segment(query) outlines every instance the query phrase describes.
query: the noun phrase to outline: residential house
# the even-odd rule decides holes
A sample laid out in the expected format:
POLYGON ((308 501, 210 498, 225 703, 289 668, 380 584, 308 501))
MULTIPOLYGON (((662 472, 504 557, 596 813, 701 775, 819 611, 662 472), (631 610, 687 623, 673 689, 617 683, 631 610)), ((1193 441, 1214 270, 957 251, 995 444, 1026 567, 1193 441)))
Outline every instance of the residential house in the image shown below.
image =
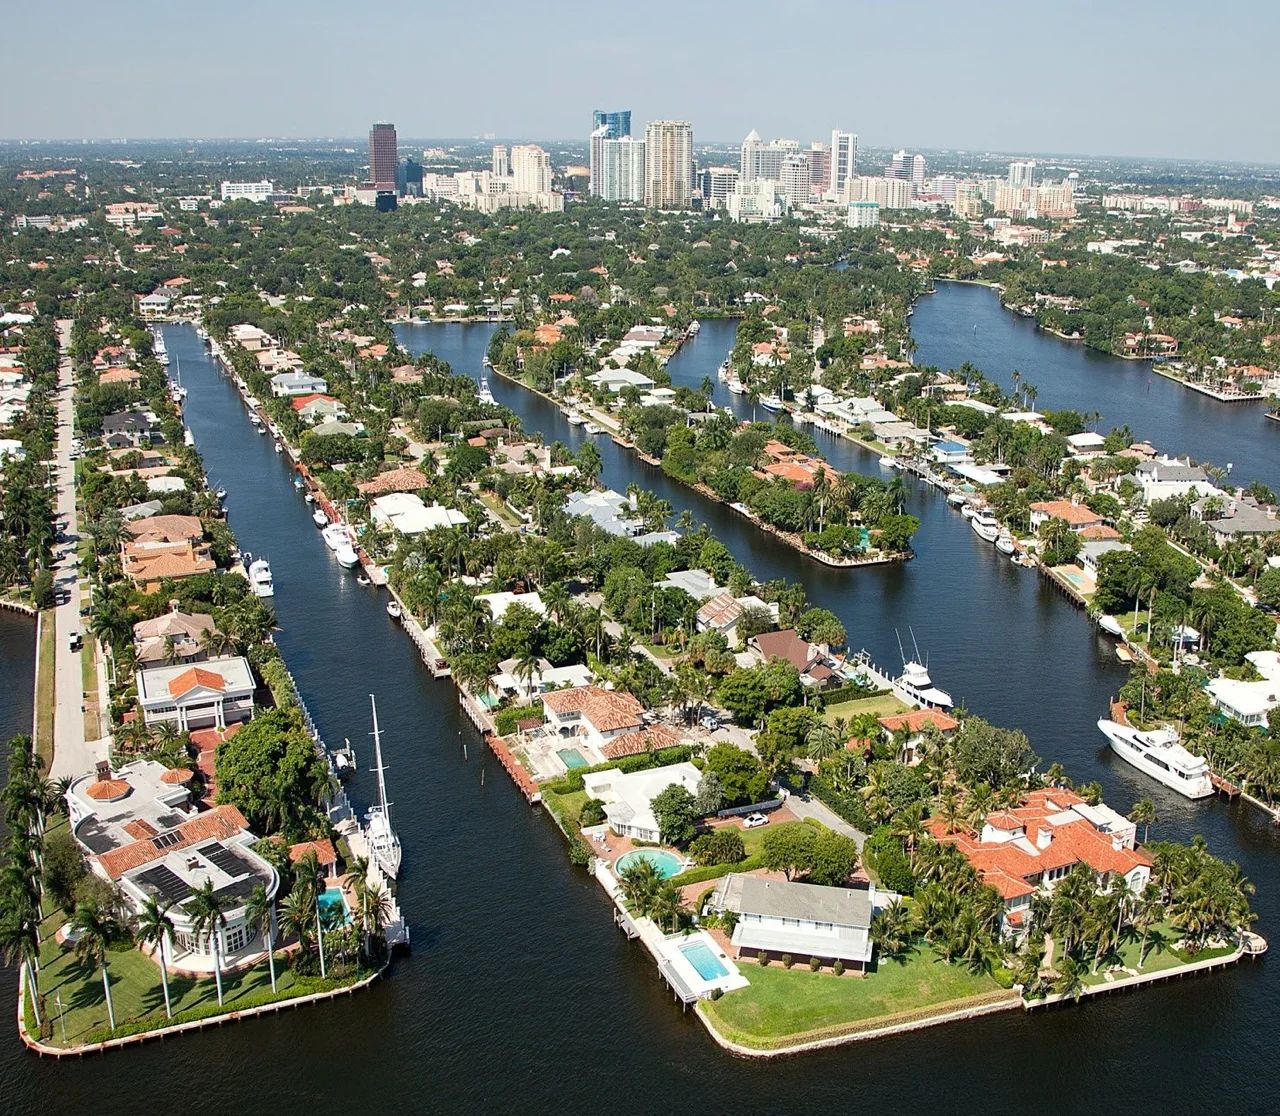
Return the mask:
POLYGON ((217 630, 210 614, 190 614, 179 611, 177 600, 169 602, 171 610, 153 619, 141 621, 133 625, 133 633, 136 663, 145 667, 173 662, 189 663, 207 658, 202 641, 206 633, 217 630))
POLYGON ((476 599, 486 605, 490 610, 494 623, 500 623, 508 610, 513 604, 532 610, 540 616, 546 616, 546 606, 536 591, 517 593, 503 591, 479 595, 476 599))
POLYGON ((312 424, 333 420, 340 421, 346 418, 347 412, 345 405, 334 397, 323 394, 308 394, 291 397, 290 406, 304 422, 312 424))
POLYGON ((803 962, 814 956, 826 965, 840 961, 847 970, 864 971, 872 961, 873 945, 870 932, 875 906, 875 891, 768 879, 732 872, 720 880, 707 907, 716 913, 733 912, 739 916, 730 939, 741 957, 766 957, 773 961, 788 956, 803 962))
POLYGON ((203 526, 197 516, 159 515, 126 522, 125 529, 131 538, 122 545, 122 570, 142 592, 154 592, 166 580, 175 580, 211 572, 217 567, 203 539, 203 526))
POLYGON ((625 368, 613 369, 606 368, 588 377, 589 382, 605 388, 614 393, 618 393, 627 387, 634 387, 642 391, 651 390, 655 385, 655 381, 650 377, 641 373, 625 368))
POLYGON ((415 535, 437 529, 464 528, 469 525, 469 518, 459 511, 434 503, 429 507, 413 492, 391 492, 375 498, 370 503, 371 518, 376 525, 391 529, 403 535, 415 535))
POLYGON ((730 647, 735 647, 741 642, 737 626, 748 609, 762 609, 769 612, 774 622, 778 620, 778 607, 776 603, 770 604, 752 595, 735 598, 726 590, 706 600, 696 613, 696 624, 698 631, 716 630, 724 636, 730 647))
POLYGON ((787 661, 797 668, 802 686, 820 690, 839 684, 840 679, 830 665, 828 649, 822 645, 812 644, 800 637, 794 628, 763 633, 752 637, 747 642, 748 649, 754 652, 763 664, 775 659, 787 661))
POLYGON ((263 330, 250 324, 234 324, 229 331, 230 339, 250 352, 257 352, 274 344, 273 338, 263 330))
POLYGON ((155 416, 139 410, 128 410, 105 416, 103 420, 103 442, 109 448, 136 448, 162 440, 155 416))
POLYGON ((1192 504, 1191 515, 1204 521, 1220 546, 1240 538, 1260 537, 1280 532, 1280 521, 1273 510, 1265 510, 1255 501, 1248 497, 1232 498, 1210 497, 1192 504))
POLYGON ((607 690, 592 684, 571 689, 548 692, 543 697, 545 731, 569 738, 579 739, 588 746, 601 749, 611 740, 624 734, 638 731, 644 727, 644 709, 636 698, 626 692, 607 690))
POLYGON ((1268 724, 1271 711, 1280 705, 1280 654, 1274 651, 1254 651, 1244 657, 1261 677, 1261 681, 1244 681, 1225 678, 1212 679, 1206 686, 1206 691, 1212 703, 1222 714, 1250 727, 1261 728, 1268 724))
MULTIPOLYGON (((409 493, 425 488, 429 485, 430 479, 421 470, 411 467, 401 467, 381 473, 369 480, 361 483, 357 487, 359 492, 366 496, 378 496, 394 493, 409 493)), ((313 433, 319 433, 318 427, 313 433)))
POLYGON ((1202 467, 1194 466, 1188 462, 1163 457, 1140 463, 1135 470, 1135 479, 1141 488, 1143 504, 1148 504, 1154 501, 1190 495, 1205 497, 1219 494, 1218 490, 1202 467))
POLYGON ((1119 551, 1127 551, 1132 549, 1129 545, 1114 539, 1086 540, 1081 547, 1079 563, 1083 571, 1096 582, 1099 576, 1100 562, 1104 555, 1119 551))
POLYGON ((492 692, 522 704, 547 691, 565 688, 579 688, 589 686, 595 677, 590 668, 582 664, 553 667, 547 659, 539 658, 531 675, 527 675, 520 668, 520 662, 515 657, 498 662, 498 669, 490 678, 490 687, 492 692))
POLYGON ((140 712, 146 725, 173 723, 181 733, 194 728, 213 726, 221 729, 230 723, 252 719, 255 683, 248 661, 241 656, 227 656, 207 660, 197 665, 177 664, 139 670, 135 675, 140 712))
POLYGON ((1104 436, 1095 432, 1084 432, 1072 435, 1066 437, 1071 456, 1078 458, 1088 458, 1102 455, 1106 453, 1104 436))
POLYGON ((271 378, 271 390, 274 397, 287 398, 326 393, 328 389, 327 379, 322 377, 298 371, 281 372, 271 378))
POLYGON ((879 718, 879 724, 890 739, 900 738, 898 762, 911 766, 917 764, 921 758, 920 751, 927 730, 935 730, 948 740, 959 729, 959 721, 945 711, 933 708, 925 708, 879 718))
POLYGON ((1089 527, 1103 524, 1103 517, 1083 505, 1068 500, 1036 501, 1030 505, 1030 525, 1034 531, 1051 519, 1058 519, 1067 523, 1074 531, 1078 532, 1089 527))
POLYGON ((1029 792, 1018 807, 989 813, 979 834, 948 830, 945 822, 934 818, 928 824, 935 839, 957 846, 987 885, 993 887, 1005 902, 1001 928, 1008 933, 1023 934, 1030 925, 1032 896, 1052 889, 1075 865, 1084 863, 1093 871, 1099 891, 1106 891, 1121 878, 1133 893, 1141 892, 1151 875, 1152 859, 1136 841, 1136 825, 1103 803, 1093 807, 1071 790, 1048 788, 1029 792))
MULTIPOLYGON (((685 762, 626 774, 617 768, 588 773, 582 778, 587 797, 603 801, 606 820, 611 831, 619 836, 657 843, 661 838, 660 827, 652 809, 652 801, 670 785, 680 785, 692 794, 696 794, 702 773, 691 763, 685 762)), ((548 699, 559 696, 554 694, 544 697, 544 706, 548 699)))

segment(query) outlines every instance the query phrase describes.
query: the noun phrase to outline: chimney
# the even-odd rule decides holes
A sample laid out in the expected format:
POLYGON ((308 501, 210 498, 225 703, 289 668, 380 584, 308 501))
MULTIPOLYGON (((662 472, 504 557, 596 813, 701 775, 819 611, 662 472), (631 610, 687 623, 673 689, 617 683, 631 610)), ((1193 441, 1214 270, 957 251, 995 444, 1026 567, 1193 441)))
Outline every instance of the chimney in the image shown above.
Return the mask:
POLYGON ((180 603, 178 599, 174 598, 169 600, 168 605, 171 613, 176 613, 179 611, 180 603))
POLYGON ((1125 847, 1125 844, 1122 835, 1118 833, 1113 833, 1111 836, 1112 849, 1118 851, 1125 847))
POLYGON ((99 760, 95 765, 96 780, 99 782, 104 782, 111 779, 111 768, 109 760, 99 760))
POLYGON ((1053 839, 1052 831, 1048 827, 1042 826, 1037 829, 1036 838, 1036 845, 1038 849, 1044 849, 1050 846, 1053 839))

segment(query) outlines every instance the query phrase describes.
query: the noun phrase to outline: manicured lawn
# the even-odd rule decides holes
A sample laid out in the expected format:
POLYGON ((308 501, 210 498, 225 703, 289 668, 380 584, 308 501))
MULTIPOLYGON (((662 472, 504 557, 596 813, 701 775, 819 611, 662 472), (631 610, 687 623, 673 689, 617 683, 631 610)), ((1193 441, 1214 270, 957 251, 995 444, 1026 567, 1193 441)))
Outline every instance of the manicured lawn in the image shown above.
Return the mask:
POLYGON ((518 527, 522 523, 511 511, 504 502, 493 494, 488 492, 480 492, 479 497, 480 502, 508 525, 518 527))
POLYGON ((561 819, 564 826, 571 833, 576 833, 580 827, 580 813, 588 798, 586 791, 579 791, 566 794, 559 794, 543 790, 543 803, 561 819))
POLYGON ((81 653, 82 687, 83 694, 85 734, 88 740, 98 739, 102 734, 100 730, 98 702, 99 697, 96 664, 96 644, 92 638, 86 636, 81 653))
MULTIPOLYGON (((1156 936, 1149 940, 1145 961, 1139 969, 1140 939, 1126 940, 1118 952, 1124 967, 1142 973, 1149 973, 1167 970, 1186 964, 1228 955, 1234 951, 1232 946, 1206 949, 1192 955, 1186 950, 1173 948, 1171 943, 1178 939, 1178 932, 1168 924, 1162 924, 1153 932, 1156 936)), ((1104 969, 1095 974, 1086 974, 1083 981, 1087 985, 1106 984, 1106 973, 1104 969)), ((1117 979, 1130 974, 1115 974, 1117 979)))
MULTIPOLYGON (((46 1012, 46 1040, 58 1045, 66 1045, 107 1038, 108 1016, 100 969, 83 967, 72 948, 59 946, 53 935, 67 918, 57 909, 43 921, 39 986, 46 1012)), ((136 1031, 166 1024, 160 967, 136 949, 124 949, 108 953, 108 970, 117 1025, 121 1031, 136 1031)), ((272 999, 266 962, 246 972, 223 974, 224 1011, 243 1009, 272 999)), ((191 1017, 218 1013, 214 979, 196 980, 171 974, 169 987, 175 1019, 182 1013, 192 1013, 191 1017)), ((321 982, 318 977, 298 977, 283 956, 276 956, 278 998, 284 999, 350 982, 355 977, 321 982)), ((28 1024, 32 1019, 28 1004, 28 1024)))
POLYGON ((788 971, 776 963, 764 968, 745 960, 738 965, 751 987, 727 993, 718 1000, 704 1001, 702 1007, 721 1034, 741 1044, 764 1049, 873 1025, 885 1018, 979 996, 993 996, 1004 991, 990 975, 976 975, 959 966, 946 964, 926 945, 902 961, 886 961, 864 977, 811 972, 802 961, 788 971))
POLYGON ((847 721, 863 713, 874 713, 877 717, 888 716, 906 711, 907 707, 891 693, 885 693, 829 706, 824 712, 823 717, 827 724, 833 724, 837 718, 843 718, 847 721))
POLYGON ((35 743, 38 755, 46 762, 46 772, 53 759, 54 721, 56 701, 56 626, 54 614, 51 610, 43 615, 40 622, 40 635, 38 651, 38 692, 36 696, 36 738, 35 743))

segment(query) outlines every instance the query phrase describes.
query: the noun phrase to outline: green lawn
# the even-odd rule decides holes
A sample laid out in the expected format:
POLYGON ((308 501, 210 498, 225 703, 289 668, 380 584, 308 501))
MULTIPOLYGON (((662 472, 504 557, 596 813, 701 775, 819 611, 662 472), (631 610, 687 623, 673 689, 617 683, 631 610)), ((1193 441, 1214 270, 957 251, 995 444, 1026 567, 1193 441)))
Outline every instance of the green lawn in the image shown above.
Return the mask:
POLYGON ((512 512, 501 499, 489 492, 482 492, 477 495, 481 503, 490 510, 509 526, 520 527, 521 521, 512 512))
POLYGON ((52 762, 54 746, 54 721, 56 701, 56 625, 53 611, 48 611, 42 617, 40 623, 40 635, 38 651, 38 691, 36 698, 35 746, 38 754, 45 762, 47 771, 52 762))
POLYGON ((543 804, 561 819, 562 825, 572 834, 576 834, 580 827, 580 813, 588 798, 586 791, 579 791, 566 794, 557 794, 544 789, 542 793, 543 804))
POLYGON ((720 1034, 745 1046, 767 1049, 885 1024, 893 1017, 977 997, 1013 996, 987 974, 976 975, 959 966, 943 963, 928 946, 919 948, 903 961, 880 962, 877 969, 863 977, 811 972, 802 960, 789 971, 775 963, 766 968, 745 960, 738 965, 751 987, 726 994, 718 1000, 704 1001, 701 1006, 720 1034))
POLYGON ((843 718, 848 721, 857 716, 866 713, 873 713, 878 717, 891 715, 907 711, 907 707, 890 692, 828 706, 822 717, 830 725, 838 718, 843 718))
MULTIPOLYGON (((1127 939, 1118 952, 1123 966, 1144 974, 1167 970, 1186 964, 1228 955, 1235 950, 1231 946, 1206 949, 1194 954, 1182 949, 1173 948, 1171 942, 1178 940, 1178 932, 1166 923, 1157 927, 1149 940, 1145 961, 1139 969, 1140 939, 1127 939)), ((1097 973, 1084 975, 1084 984, 1091 986, 1106 983, 1106 970, 1101 970, 1097 973)), ((1116 974, 1117 979, 1130 974, 1116 974)))
MULTIPOLYGON (((52 935, 67 919, 60 910, 55 910, 43 922, 39 987, 45 1010, 45 1041, 62 1046, 70 1045, 107 1038, 108 1018, 100 970, 83 967, 72 949, 60 946, 52 935)), ((135 1032, 166 1024, 160 968, 136 948, 109 952, 107 963, 118 1033, 135 1032)), ((170 993, 176 1022, 219 1013, 214 980, 196 980, 170 974, 170 993)), ((223 974, 224 1012, 244 1009, 273 999, 266 962, 246 972, 223 974)), ((356 976, 327 980, 297 976, 282 955, 277 957, 277 999, 285 999, 350 983, 356 976)), ((27 1017, 29 1027, 34 1021, 28 1004, 27 1017)))

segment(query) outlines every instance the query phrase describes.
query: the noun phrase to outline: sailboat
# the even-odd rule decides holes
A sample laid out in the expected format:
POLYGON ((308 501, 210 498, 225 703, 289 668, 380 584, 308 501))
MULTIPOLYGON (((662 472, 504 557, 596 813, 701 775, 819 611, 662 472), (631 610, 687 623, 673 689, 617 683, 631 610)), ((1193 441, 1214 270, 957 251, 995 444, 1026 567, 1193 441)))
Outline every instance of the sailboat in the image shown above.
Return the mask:
POLYGON ((372 715, 375 765, 373 769, 377 772, 379 802, 366 813, 366 833, 371 857, 386 876, 393 880, 397 877, 401 862, 402 851, 400 842, 391 825, 384 778, 385 769, 380 751, 380 736, 374 695, 370 694, 372 715))

